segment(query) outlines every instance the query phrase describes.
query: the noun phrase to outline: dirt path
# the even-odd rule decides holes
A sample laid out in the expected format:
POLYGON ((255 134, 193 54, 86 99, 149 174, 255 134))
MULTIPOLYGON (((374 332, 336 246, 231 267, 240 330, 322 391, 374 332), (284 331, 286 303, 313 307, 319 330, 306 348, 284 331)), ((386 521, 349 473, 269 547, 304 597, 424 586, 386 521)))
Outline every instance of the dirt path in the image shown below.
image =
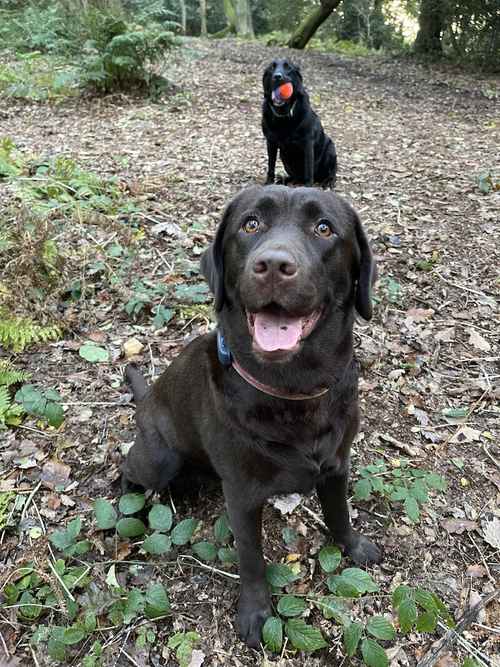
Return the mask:
MULTIPOLYGON (((373 575, 386 591, 403 581, 422 585, 439 593, 459 616, 472 594, 487 595, 499 581, 498 544, 484 539, 500 521, 498 320, 499 192, 481 192, 477 177, 495 169, 498 184, 499 104, 493 81, 386 61, 344 58, 316 53, 297 55, 312 102, 337 145, 340 167, 337 190, 352 200, 368 231, 380 267, 375 322, 357 327, 358 356, 362 365, 362 432, 353 457, 353 470, 382 457, 389 463, 409 453, 413 465, 441 473, 448 482, 447 492, 433 497, 416 527, 399 510, 370 502, 357 505, 353 521, 384 544, 386 558, 373 575), (443 410, 465 408, 466 419, 451 419, 443 410)), ((134 236, 137 250, 126 272, 113 284, 101 285, 70 312, 74 337, 22 354, 22 364, 33 373, 33 381, 58 388, 66 404, 66 421, 60 433, 20 430, 1 433, 0 476, 18 489, 35 488, 46 461, 55 457, 70 468, 63 502, 43 483, 34 500, 48 528, 79 514, 90 521, 92 499, 117 496, 121 446, 133 438, 133 412, 121 381, 121 344, 135 336, 145 345, 139 361, 157 375, 188 338, 207 329, 199 311, 186 311, 167 328, 154 331, 148 319, 133 323, 122 308, 131 277, 174 286, 195 276, 195 260, 212 234, 225 202, 244 184, 263 181, 266 158, 260 127, 260 83, 262 67, 280 50, 229 41, 209 43, 193 40, 168 70, 180 92, 162 105, 120 98, 77 102, 54 107, 6 105, 0 117, 0 135, 9 135, 22 150, 47 157, 64 152, 99 174, 115 174, 140 203, 140 215, 126 234, 134 236), (90 337, 109 350, 114 361, 108 365, 89 365, 76 354, 81 342, 90 337), (36 464, 26 469, 14 462, 31 447, 36 464), (165 223, 161 235, 156 224, 165 223)), ((235 640, 233 608, 237 590, 233 582, 180 560, 166 575, 175 617, 174 629, 198 629, 206 665, 256 665, 261 658, 235 640)), ((270 506, 266 526, 266 556, 280 563, 290 550, 283 542, 282 529, 287 525, 303 532, 298 556, 304 572, 323 538, 312 515, 302 505, 286 519, 270 506)), ((60 242, 68 249, 84 243, 104 248, 124 233, 75 221, 69 224, 60 242)), ((338 626, 323 620, 318 622, 333 648, 305 658, 287 650, 282 665, 334 665, 341 654, 338 626)), ((208 496, 175 500, 178 513, 203 519, 207 530, 223 509, 222 495, 216 490, 208 496)), ((433 642, 421 634, 397 642, 393 665, 414 665, 433 642)), ((9 569, 32 553, 37 543, 24 533, 23 539, 5 535, 3 565, 9 569)), ((158 643, 146 662, 146 652, 122 637, 116 646, 126 646, 139 664, 171 664, 158 643)), ((495 653, 499 636, 475 625, 467 638, 486 655, 495 653)), ((488 607, 483 626, 500 626, 500 605, 494 602, 488 607)), ((23 638, 23 629, 15 624, 3 631, 12 649, 23 638)), ((446 665, 461 665, 456 644, 446 665)), ((109 664, 131 664, 114 653, 109 664)), ((316 501, 308 498, 304 505, 317 512, 316 501)), ((82 263, 82 276, 90 281, 89 267, 82 263)), ((162 631, 168 636, 173 630, 169 620, 162 631)))

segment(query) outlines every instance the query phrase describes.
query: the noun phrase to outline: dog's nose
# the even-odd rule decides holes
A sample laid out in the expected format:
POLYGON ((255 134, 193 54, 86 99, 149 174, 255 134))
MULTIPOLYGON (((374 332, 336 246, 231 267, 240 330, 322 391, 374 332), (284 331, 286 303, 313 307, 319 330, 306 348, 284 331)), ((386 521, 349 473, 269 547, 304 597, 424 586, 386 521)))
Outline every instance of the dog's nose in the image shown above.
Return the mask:
POLYGON ((273 78, 275 81, 279 81, 283 80, 284 77, 282 73, 278 71, 273 74, 273 78))
POLYGON ((280 279, 292 278, 297 272, 297 264, 294 258, 289 253, 284 250, 278 250, 276 249, 267 251, 256 258, 253 264, 253 273, 261 279, 266 279, 272 277, 276 277, 280 279))

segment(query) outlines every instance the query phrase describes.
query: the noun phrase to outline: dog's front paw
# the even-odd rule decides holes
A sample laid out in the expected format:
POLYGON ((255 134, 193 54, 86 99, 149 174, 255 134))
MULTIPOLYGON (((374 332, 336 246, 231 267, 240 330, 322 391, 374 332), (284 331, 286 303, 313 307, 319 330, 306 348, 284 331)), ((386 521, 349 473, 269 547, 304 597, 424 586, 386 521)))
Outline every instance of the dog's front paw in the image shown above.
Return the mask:
POLYGON ((356 565, 366 566, 380 562, 382 558, 382 553, 378 546, 362 535, 353 531, 351 538, 344 548, 344 553, 350 557, 356 565))
POLYGON ((274 184, 275 180, 274 176, 267 176, 265 183, 265 185, 269 185, 274 184))
POLYGON ((263 600, 261 595, 257 597, 249 596, 241 596, 238 609, 238 619, 239 633, 240 637, 250 648, 259 649, 261 642, 261 634, 262 628, 267 618, 272 615, 271 606, 267 594, 263 600))

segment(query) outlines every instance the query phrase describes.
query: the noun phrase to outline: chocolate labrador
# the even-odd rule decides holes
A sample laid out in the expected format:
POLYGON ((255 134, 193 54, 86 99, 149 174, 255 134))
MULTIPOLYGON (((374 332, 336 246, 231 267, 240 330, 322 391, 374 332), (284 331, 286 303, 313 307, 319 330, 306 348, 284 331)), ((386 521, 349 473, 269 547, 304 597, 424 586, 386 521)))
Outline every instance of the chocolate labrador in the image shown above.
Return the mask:
POLYGON ((273 61, 265 70, 263 77, 264 100, 262 110, 262 129, 267 142, 268 164, 267 183, 273 183, 275 179, 275 168, 278 150, 288 176, 286 183, 310 185, 314 182, 333 187, 336 179, 337 159, 334 142, 325 134, 319 118, 310 105, 309 97, 304 87, 300 68, 285 59, 273 61), (291 96, 284 98, 279 94, 284 84, 289 84, 287 92, 291 96))
POLYGON ((358 429, 358 367, 353 355, 353 324, 356 311, 368 321, 372 315, 370 292, 374 273, 372 254, 358 216, 348 203, 333 193, 311 188, 292 189, 279 185, 266 187, 254 186, 240 192, 227 207, 213 242, 203 256, 200 265, 214 295, 219 329, 193 340, 149 389, 137 368, 127 368, 137 403, 138 436, 124 465, 124 489, 131 483, 160 492, 185 464, 209 464, 221 478, 231 526, 236 540, 240 565, 239 631, 249 646, 258 648, 264 620, 272 614, 261 541, 261 518, 263 505, 270 496, 295 492, 306 494, 316 489, 332 538, 355 563, 364 565, 379 561, 380 549, 350 526, 347 497, 350 446, 358 429))

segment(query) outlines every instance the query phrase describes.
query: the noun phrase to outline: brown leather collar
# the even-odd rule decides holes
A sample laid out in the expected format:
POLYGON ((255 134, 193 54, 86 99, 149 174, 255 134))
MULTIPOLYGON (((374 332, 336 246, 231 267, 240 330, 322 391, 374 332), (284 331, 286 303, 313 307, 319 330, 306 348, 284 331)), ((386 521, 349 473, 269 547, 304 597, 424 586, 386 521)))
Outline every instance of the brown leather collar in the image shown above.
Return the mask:
POLYGON ((276 388, 262 383, 256 379, 240 366, 240 365, 233 356, 232 362, 232 366, 235 370, 245 381, 258 390, 268 395, 278 398, 295 401, 320 398, 329 391, 328 387, 322 389, 316 392, 308 394, 294 394, 284 389, 276 388))

